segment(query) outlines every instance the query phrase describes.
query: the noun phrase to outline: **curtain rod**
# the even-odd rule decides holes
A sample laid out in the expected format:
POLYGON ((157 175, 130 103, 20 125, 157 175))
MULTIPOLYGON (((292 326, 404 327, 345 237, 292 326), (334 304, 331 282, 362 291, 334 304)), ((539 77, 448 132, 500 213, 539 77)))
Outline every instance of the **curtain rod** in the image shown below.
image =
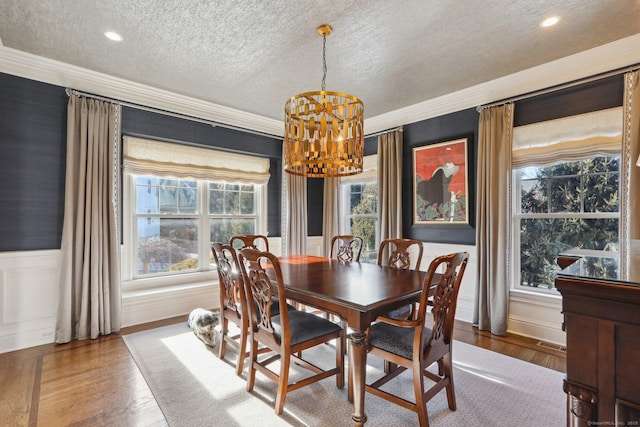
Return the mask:
POLYGON ((509 98, 476 107, 476 110, 479 112, 484 109, 515 102, 521 100, 558 91, 564 89, 583 84, 599 80, 616 75, 635 71, 640 69, 640 64, 636 64, 625 67, 598 74, 588 77, 546 88, 509 98))
POLYGON ((373 137, 381 135, 387 133, 395 131, 403 131, 403 126, 399 126, 397 127, 388 129, 376 132, 369 134, 365 134, 365 138, 373 137))
POLYGON ((129 102, 80 91, 70 88, 66 88, 65 91, 67 96, 74 95, 91 98, 137 109, 170 116, 211 125, 213 127, 221 127, 244 132, 276 139, 282 139, 282 137, 237 126, 229 125, 198 117, 180 113, 173 112, 157 108, 129 102))

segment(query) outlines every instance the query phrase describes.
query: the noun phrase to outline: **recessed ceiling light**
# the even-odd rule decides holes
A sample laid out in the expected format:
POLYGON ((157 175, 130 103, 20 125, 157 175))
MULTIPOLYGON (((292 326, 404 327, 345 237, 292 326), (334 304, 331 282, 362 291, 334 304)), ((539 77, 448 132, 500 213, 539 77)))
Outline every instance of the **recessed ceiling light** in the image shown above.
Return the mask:
POLYGON ((107 37, 107 38, 114 41, 118 41, 118 42, 123 40, 123 37, 119 34, 115 32, 109 31, 108 31, 103 34, 107 37))
POLYGON ((558 23, 560 19, 561 18, 557 16, 553 16, 548 18, 541 22, 540 26, 543 27, 550 27, 558 23))

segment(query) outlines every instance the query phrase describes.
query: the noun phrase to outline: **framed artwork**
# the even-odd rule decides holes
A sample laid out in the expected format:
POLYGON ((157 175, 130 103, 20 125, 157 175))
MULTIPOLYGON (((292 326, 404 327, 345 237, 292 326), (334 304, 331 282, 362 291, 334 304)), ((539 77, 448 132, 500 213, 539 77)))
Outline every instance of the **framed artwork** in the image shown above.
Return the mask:
POLYGON ((414 205, 413 211, 414 224, 469 224, 469 181, 467 159, 468 137, 454 140, 417 147, 413 148, 413 193, 414 205))

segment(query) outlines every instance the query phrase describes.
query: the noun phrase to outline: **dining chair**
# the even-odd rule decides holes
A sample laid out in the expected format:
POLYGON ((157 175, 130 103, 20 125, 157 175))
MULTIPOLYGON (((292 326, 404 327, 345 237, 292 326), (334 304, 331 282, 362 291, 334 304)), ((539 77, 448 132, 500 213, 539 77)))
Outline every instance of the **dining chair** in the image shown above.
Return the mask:
MULTIPOLYGON (((332 237, 330 248, 330 258, 334 258, 344 262, 359 262, 363 246, 363 240, 360 236, 346 235, 337 235, 332 237)), ((325 318, 329 319, 333 318, 334 321, 339 321, 342 328, 347 330, 347 322, 343 319, 339 319, 337 316, 330 313, 324 312, 325 318)), ((342 344, 345 351, 347 350, 346 337, 346 333, 342 344)))
POLYGON ((363 240, 360 236, 346 235, 337 235, 332 237, 330 249, 330 258, 335 258, 341 261, 348 262, 354 261, 359 263, 363 245, 363 240), (335 250, 335 256, 333 255, 335 250))
POLYGON ((368 338, 368 353, 379 357, 396 365, 395 369, 374 382, 365 386, 365 391, 418 413, 420 426, 428 426, 427 402, 441 390, 446 388, 448 405, 451 410, 456 410, 452 363, 453 329, 459 289, 468 259, 468 253, 461 252, 437 257, 431 263, 424 281, 418 311, 413 319, 407 320, 379 317, 377 322, 371 326, 368 338), (383 385, 409 368, 413 371, 413 383, 415 403, 381 389, 383 385), (429 297, 429 289, 434 280, 435 275, 440 269, 442 272, 438 279, 433 297, 434 304, 432 309, 433 323, 429 329, 425 323, 428 316, 426 301, 429 297), (426 391, 423 376, 436 383, 426 391), (439 366, 437 374, 426 369, 435 363, 439 366))
POLYGON ((220 359, 224 358, 227 344, 231 345, 238 353, 236 365, 236 374, 240 375, 243 369, 244 359, 249 356, 246 347, 249 324, 247 313, 247 301, 243 284, 243 279, 240 271, 236 252, 229 244, 213 243, 211 245, 214 261, 217 268, 220 283, 219 290, 220 306, 221 340, 218 355, 220 359), (229 322, 235 323, 239 330, 239 334, 233 336, 229 335, 229 322))
POLYGON ((331 376, 336 376, 336 384, 338 388, 344 388, 344 352, 342 346, 342 339, 345 332, 339 325, 308 312, 299 310, 284 310, 275 316, 270 309, 273 293, 276 289, 280 305, 286 304, 284 283, 278 259, 274 254, 249 248, 240 249, 239 258, 243 274, 247 296, 254 304, 248 304, 251 311, 250 318, 250 361, 247 382, 247 391, 252 391, 254 386, 256 371, 260 372, 278 384, 275 402, 275 411, 279 416, 283 411, 286 394, 297 389, 331 376), (324 370, 298 356, 302 351, 335 339, 335 367, 324 370), (289 383, 289 373, 291 362, 310 370, 311 374, 300 380, 289 383), (277 354, 262 360, 258 360, 258 344, 268 347, 277 354), (278 371, 270 369, 268 365, 279 360, 280 364, 278 371))
POLYGON ((269 251, 269 245, 267 237, 264 235, 235 235, 230 238, 229 244, 235 249, 238 250, 249 247, 258 250, 269 251))
MULTIPOLYGON (((219 284, 221 339, 218 354, 219 359, 224 359, 227 344, 237 351, 236 374, 240 375, 243 371, 244 361, 249 355, 247 348, 247 342, 249 335, 249 316, 248 304, 244 284, 244 279, 239 266, 236 250, 230 245, 215 242, 211 244, 214 261, 218 272, 219 284), (239 332, 234 335, 230 335, 229 322, 236 325, 239 332)), ((270 309, 275 314, 279 313, 280 305, 276 298, 270 309)), ((263 353, 270 349, 259 349, 263 353)), ((288 309, 293 310, 293 306, 287 305, 288 309)))
MULTIPOLYGON (((386 265, 392 268, 403 269, 410 269, 419 270, 421 264, 423 253, 423 242, 417 240, 401 238, 383 240, 380 244, 378 254, 378 265, 386 265), (415 254, 414 258, 411 257, 411 253, 415 254)), ((397 317, 409 319, 416 308, 415 303, 407 306, 398 308, 387 314, 388 317, 397 317)))

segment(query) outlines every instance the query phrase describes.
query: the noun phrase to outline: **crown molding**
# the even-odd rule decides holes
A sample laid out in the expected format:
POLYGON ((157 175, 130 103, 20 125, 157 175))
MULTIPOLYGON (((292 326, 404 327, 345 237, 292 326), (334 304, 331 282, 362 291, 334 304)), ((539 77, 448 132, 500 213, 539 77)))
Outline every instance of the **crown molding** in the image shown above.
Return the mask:
POLYGON ((454 112, 529 93, 640 63, 640 33, 632 36, 525 70, 451 93, 371 118, 365 119, 365 133, 370 134, 454 112))
MULTIPOLYGON (((371 134, 404 125, 551 87, 613 70, 640 63, 640 33, 626 38, 484 83, 383 114, 365 119, 365 134, 371 134)), ((283 137, 283 125, 281 121, 208 102, 53 60, 3 46, 0 39, 0 72, 87 92, 102 96, 191 116, 229 126, 267 134, 279 137, 283 137)))
POLYGON ((281 121, 204 101, 101 73, 2 46, 0 46, 0 72, 73 89, 123 101, 195 117, 221 124, 276 136, 282 136, 284 127, 281 121))

